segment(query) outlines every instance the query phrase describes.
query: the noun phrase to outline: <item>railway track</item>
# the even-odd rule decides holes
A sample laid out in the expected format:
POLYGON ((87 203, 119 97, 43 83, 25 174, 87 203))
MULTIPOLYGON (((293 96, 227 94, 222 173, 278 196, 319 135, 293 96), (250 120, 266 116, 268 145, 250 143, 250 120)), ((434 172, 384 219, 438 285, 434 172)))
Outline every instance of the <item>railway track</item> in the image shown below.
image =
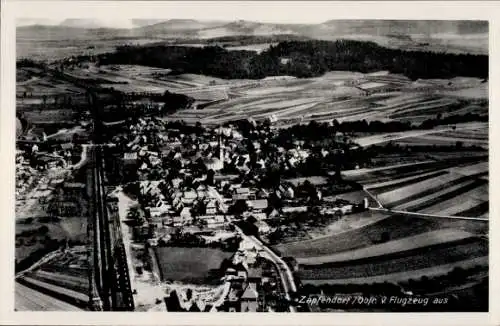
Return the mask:
POLYGON ((93 117, 93 135, 92 144, 87 145, 89 162, 87 183, 91 216, 90 226, 89 230, 93 248, 93 257, 92 261, 96 288, 102 303, 103 311, 130 311, 134 309, 133 299, 128 272, 126 257, 124 253, 123 242, 118 227, 117 216, 109 210, 105 185, 104 159, 106 144, 103 140, 103 134, 102 130, 105 126, 100 118, 100 107, 95 93, 91 89, 87 89, 90 95, 89 103, 93 117))

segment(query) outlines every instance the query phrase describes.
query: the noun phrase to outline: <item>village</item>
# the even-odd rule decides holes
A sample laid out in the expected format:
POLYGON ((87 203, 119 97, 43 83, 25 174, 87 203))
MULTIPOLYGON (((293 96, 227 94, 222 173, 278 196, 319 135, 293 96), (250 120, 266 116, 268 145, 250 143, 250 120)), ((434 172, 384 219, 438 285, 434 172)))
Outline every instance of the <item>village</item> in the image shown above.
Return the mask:
MULTIPOLYGON (((262 241, 268 241, 277 235, 294 231, 281 219, 288 217, 293 220, 294 216, 305 212, 310 220, 323 219, 337 219, 354 212, 367 210, 369 199, 361 197, 358 202, 350 202, 329 194, 325 186, 316 186, 308 181, 295 183, 274 177, 269 171, 277 166, 292 171, 304 164, 311 153, 304 141, 298 142, 289 149, 273 144, 273 137, 276 132, 269 124, 263 128, 252 121, 248 121, 252 133, 258 133, 249 143, 235 125, 207 129, 180 125, 176 129, 157 119, 141 118, 128 127, 130 133, 115 136, 113 142, 117 153, 123 153, 114 167, 110 177, 115 177, 120 185, 113 192, 111 197, 119 199, 118 192, 135 199, 136 204, 128 206, 124 219, 132 232, 130 247, 137 249, 142 244, 141 252, 145 252, 132 268, 141 273, 149 271, 156 275, 157 281, 180 281, 172 271, 179 262, 171 261, 163 255, 164 249, 181 248, 193 249, 198 248, 216 249, 232 253, 230 259, 221 260, 221 266, 216 266, 219 278, 229 284, 220 294, 207 296, 212 299, 201 300, 193 289, 189 289, 187 296, 176 287, 167 300, 168 310, 217 309, 232 311, 266 311, 276 309, 286 309, 281 296, 285 295, 278 272, 262 246, 262 241), (185 301, 197 302, 195 298, 199 300, 196 306, 185 308, 185 301), (257 237, 260 245, 246 238, 257 237), (264 300, 263 293, 274 294, 264 300), (210 308, 205 308, 208 301, 210 308)), ((294 267, 293 259, 288 259, 287 265, 294 267)), ((322 154, 327 155, 329 150, 323 147, 322 154)), ((346 137, 339 135, 338 140, 343 141, 346 137)))

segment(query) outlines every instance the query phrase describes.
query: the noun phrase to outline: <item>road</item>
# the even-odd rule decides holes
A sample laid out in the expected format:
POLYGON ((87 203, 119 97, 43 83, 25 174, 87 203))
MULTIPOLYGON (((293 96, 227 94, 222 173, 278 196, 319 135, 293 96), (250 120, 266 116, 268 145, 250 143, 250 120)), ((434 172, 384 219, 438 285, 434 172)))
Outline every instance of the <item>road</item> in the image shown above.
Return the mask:
POLYGON ((292 304, 292 298, 290 294, 296 293, 297 289, 293 275, 293 274, 289 267, 283 260, 264 244, 258 239, 254 236, 245 235, 243 231, 239 227, 235 225, 236 230, 242 237, 244 239, 254 244, 257 249, 262 253, 263 257, 269 259, 275 266, 279 274, 283 289, 285 297, 289 303, 289 308, 290 312, 297 312, 296 307, 292 304))

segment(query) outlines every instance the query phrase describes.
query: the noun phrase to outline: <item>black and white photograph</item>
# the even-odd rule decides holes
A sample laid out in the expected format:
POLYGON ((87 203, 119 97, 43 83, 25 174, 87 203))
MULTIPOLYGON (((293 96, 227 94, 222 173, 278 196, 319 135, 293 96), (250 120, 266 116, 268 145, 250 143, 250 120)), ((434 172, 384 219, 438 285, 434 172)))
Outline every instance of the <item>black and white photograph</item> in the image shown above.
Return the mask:
POLYGON ((334 12, 307 21, 285 22, 286 8, 274 20, 252 16, 219 18, 197 12, 191 19, 172 11, 146 18, 49 16, 35 18, 18 16, 15 21, 15 241, 14 265, 14 310, 18 312, 272 312, 276 313, 401 312, 489 312, 489 221, 490 217, 489 182, 489 57, 490 23, 484 19, 337 19, 334 12))

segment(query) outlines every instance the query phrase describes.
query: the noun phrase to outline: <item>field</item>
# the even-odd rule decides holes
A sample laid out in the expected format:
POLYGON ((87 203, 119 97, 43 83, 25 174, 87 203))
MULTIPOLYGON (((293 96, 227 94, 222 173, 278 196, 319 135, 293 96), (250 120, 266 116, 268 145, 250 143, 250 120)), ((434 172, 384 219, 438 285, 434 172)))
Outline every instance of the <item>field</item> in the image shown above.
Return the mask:
POLYGON ((121 38, 111 39, 107 38, 103 39, 95 38, 95 34, 92 40, 84 39, 73 39, 69 38, 61 40, 59 39, 32 39, 30 36, 17 36, 16 43, 16 58, 28 58, 38 60, 50 60, 48 61, 60 60, 75 55, 94 55, 111 52, 115 50, 116 46, 127 45, 138 45, 142 44, 155 43, 159 41, 158 39, 149 39, 145 38, 139 39, 132 38, 126 39, 121 38))
POLYGON ((41 223, 36 221, 29 225, 18 223, 16 225, 16 260, 21 261, 29 256, 34 252, 45 247, 50 241, 56 240, 60 241, 66 239, 76 241, 85 241, 87 237, 86 232, 87 219, 80 217, 66 217, 57 222, 41 223), (37 230, 42 226, 46 226, 48 229, 47 233, 38 232, 37 230), (37 231, 33 234, 29 233, 32 231, 37 231))
POLYGON ((383 243, 343 252, 335 254, 315 257, 297 258, 297 262, 302 265, 313 265, 344 261, 357 260, 372 257, 381 256, 397 252, 402 252, 448 242, 466 239, 474 236, 471 233, 463 231, 451 229, 441 229, 437 230, 431 231, 383 243))
POLYGON ((286 243, 274 247, 285 256, 291 256, 296 258, 315 257, 351 250, 373 245, 380 241, 383 232, 387 232, 390 239, 394 240, 421 233, 432 231, 438 228, 438 222, 422 218, 409 217, 404 215, 394 215, 363 227, 333 235, 310 240, 286 243))
MULTIPOLYGON (((434 84, 421 86, 417 91, 411 88, 412 82, 402 76, 385 73, 379 74, 365 74, 339 71, 327 73, 321 77, 300 79, 286 76, 270 77, 259 80, 226 80, 200 75, 187 74, 171 75, 170 70, 133 65, 117 65, 96 67, 91 65, 85 69, 78 69, 66 72, 82 78, 92 78, 101 81, 101 86, 110 87, 127 92, 146 92, 161 93, 167 90, 188 95, 196 100, 195 105, 203 104, 203 109, 179 111, 165 118, 167 120, 183 120, 187 123, 192 124, 199 122, 210 125, 216 125, 233 120, 251 118, 261 120, 273 117, 279 120, 278 125, 284 128, 291 123, 307 123, 312 120, 321 121, 330 121, 336 118, 339 122, 359 119, 374 120, 388 120, 395 119, 416 122, 428 118, 434 118, 439 111, 450 115, 464 109, 467 104, 466 100, 459 101, 456 97, 442 94, 433 94, 434 84)), ((476 79, 467 79, 467 85, 477 83, 476 79)))
POLYGON ((332 263, 311 266, 307 265, 302 266, 299 274, 302 279, 332 279, 355 278, 362 278, 429 268, 436 266, 449 264, 474 258, 488 257, 488 245, 486 241, 474 238, 469 238, 452 242, 419 248, 409 251, 393 253, 374 258, 364 258, 354 262, 353 261, 332 263))
POLYGON ((441 132, 414 137, 410 137, 402 139, 396 141, 396 143, 401 145, 422 146, 455 146, 457 142, 462 144, 462 146, 478 146, 487 150, 489 142, 488 132, 488 128, 475 128, 471 129, 467 129, 441 132))
POLYGON ((204 248, 191 248, 169 247, 161 247, 156 249, 156 254, 161 272, 161 276, 163 280, 180 281, 194 283, 199 283, 208 277, 211 270, 219 269, 220 265, 223 260, 231 257, 233 253, 224 252, 218 249, 204 248))
POLYGON ((285 257, 294 257, 300 265, 298 275, 303 284, 343 283, 363 283, 391 281, 403 281, 413 277, 417 278, 426 275, 436 275, 446 273, 456 266, 488 265, 488 246, 487 241, 477 236, 489 233, 487 221, 471 221, 412 216, 401 214, 387 214, 379 218, 374 218, 368 223, 349 229, 340 229, 329 235, 307 240, 279 244, 273 247, 285 257))
POLYGON ((58 299, 57 299, 52 296, 47 295, 16 282, 14 286, 15 288, 15 301, 14 305, 16 311, 81 311, 82 309, 58 299))
POLYGON ((488 257, 486 256, 469 259, 447 264, 442 264, 426 268, 401 272, 391 273, 359 278, 353 277, 340 278, 338 279, 334 278, 316 279, 318 278, 303 279, 301 283, 314 285, 331 284, 367 284, 387 282, 404 282, 410 279, 419 279, 424 276, 429 277, 444 275, 456 267, 467 268, 473 267, 479 265, 484 266, 488 266, 488 257))
MULTIPOLYGON (((82 67, 66 68, 65 73, 79 78, 92 80, 104 87, 113 88, 128 93, 133 92, 164 93, 166 90, 187 95, 196 99, 193 109, 181 110, 165 118, 167 120, 183 120, 190 125, 199 122, 209 125, 217 125, 233 120, 251 118, 256 120, 277 119, 279 127, 285 127, 295 123, 307 123, 311 121, 326 122, 336 119, 340 122, 355 120, 399 120, 419 123, 425 119, 434 118, 440 112, 443 116, 466 112, 487 113, 487 109, 482 105, 472 104, 476 99, 460 98, 442 92, 448 88, 456 93, 457 89, 474 87, 480 82, 476 79, 466 78, 453 87, 442 84, 418 81, 413 82, 403 76, 386 73, 367 74, 339 71, 327 73, 320 77, 300 79, 286 76, 270 77, 259 80, 228 80, 207 76, 191 74, 172 75, 171 70, 134 65, 104 65, 98 67, 89 63, 82 67)), ((21 107, 35 101, 40 104, 43 95, 49 96, 66 92, 79 101, 80 90, 64 83, 33 77, 25 70, 18 73, 18 103, 21 107), (28 94, 28 98, 21 98, 24 93, 28 94)))
POLYGON ((448 216, 481 217, 487 217, 489 208, 488 173, 488 165, 485 161, 460 167, 439 169, 429 171, 420 166, 414 166, 419 173, 410 175, 398 174, 396 179, 381 180, 377 183, 369 183, 367 187, 371 193, 375 194, 383 206, 399 211, 400 210, 448 216))

